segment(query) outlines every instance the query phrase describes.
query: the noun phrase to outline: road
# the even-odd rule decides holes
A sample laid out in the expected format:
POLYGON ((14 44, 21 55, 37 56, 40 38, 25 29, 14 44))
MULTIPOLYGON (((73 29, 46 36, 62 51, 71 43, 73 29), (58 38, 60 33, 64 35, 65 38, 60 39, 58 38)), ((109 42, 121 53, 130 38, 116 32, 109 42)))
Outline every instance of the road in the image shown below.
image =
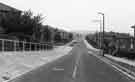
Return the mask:
POLYGON ((83 42, 83 41, 79 43, 78 43, 69 54, 62 57, 57 60, 42 66, 25 74, 10 81, 8 82, 131 82, 130 79, 129 79, 121 73, 115 70, 114 68, 100 60, 94 56, 92 55, 94 54, 88 54, 88 50, 83 42))

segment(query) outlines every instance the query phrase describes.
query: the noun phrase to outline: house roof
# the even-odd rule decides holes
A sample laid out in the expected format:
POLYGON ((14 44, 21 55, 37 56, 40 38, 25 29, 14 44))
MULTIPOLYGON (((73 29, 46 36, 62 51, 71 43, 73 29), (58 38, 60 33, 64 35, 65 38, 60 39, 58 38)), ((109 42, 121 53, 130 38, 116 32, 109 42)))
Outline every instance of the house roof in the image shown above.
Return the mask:
POLYGON ((7 5, 0 2, 0 10, 3 11, 21 11, 17 9, 7 5))

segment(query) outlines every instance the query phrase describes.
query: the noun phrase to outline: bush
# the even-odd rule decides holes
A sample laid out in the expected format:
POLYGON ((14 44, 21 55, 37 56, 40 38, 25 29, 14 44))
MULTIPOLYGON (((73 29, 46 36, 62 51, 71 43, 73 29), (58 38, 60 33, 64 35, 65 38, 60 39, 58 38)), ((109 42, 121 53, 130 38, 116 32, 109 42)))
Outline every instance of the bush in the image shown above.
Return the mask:
POLYGON ((128 59, 135 59, 135 50, 127 49, 129 50, 125 49, 120 49, 116 55, 118 57, 124 57, 128 59))
POLYGON ((88 36, 86 36, 86 41, 87 39, 88 43, 92 45, 93 47, 98 48, 98 46, 96 42, 88 38, 88 36))

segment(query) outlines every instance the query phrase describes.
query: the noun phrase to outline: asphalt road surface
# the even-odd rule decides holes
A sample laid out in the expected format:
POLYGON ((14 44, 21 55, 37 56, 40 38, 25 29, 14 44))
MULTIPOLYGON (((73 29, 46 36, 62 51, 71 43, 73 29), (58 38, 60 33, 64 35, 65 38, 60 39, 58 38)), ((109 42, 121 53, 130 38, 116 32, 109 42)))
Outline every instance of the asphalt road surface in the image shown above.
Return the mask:
POLYGON ((8 82, 131 82, 130 79, 129 79, 121 73, 115 70, 114 68, 100 60, 91 54, 88 54, 88 50, 82 41, 74 46, 73 50, 67 55, 57 60, 40 67, 25 74, 10 81, 8 82))

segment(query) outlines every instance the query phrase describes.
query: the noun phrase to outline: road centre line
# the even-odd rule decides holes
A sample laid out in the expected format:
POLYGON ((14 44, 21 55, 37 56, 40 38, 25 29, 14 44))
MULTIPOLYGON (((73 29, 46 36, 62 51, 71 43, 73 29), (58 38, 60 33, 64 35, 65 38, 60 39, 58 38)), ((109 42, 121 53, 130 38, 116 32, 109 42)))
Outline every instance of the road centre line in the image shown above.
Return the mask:
POLYGON ((72 77, 74 80, 76 78, 77 70, 79 64, 80 56, 78 56, 76 60, 76 61, 73 72, 72 77))
POLYGON ((56 71, 64 71, 64 68, 61 68, 55 67, 51 70, 56 71))
POLYGON ((73 79, 77 78, 76 77, 77 69, 77 65, 75 65, 72 76, 73 79))

